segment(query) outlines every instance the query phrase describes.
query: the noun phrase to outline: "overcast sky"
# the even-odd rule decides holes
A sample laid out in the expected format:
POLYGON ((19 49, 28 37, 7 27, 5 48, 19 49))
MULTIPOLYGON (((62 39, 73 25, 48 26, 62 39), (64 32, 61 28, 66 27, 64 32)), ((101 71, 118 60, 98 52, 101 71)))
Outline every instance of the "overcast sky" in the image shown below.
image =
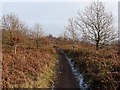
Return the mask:
MULTIPOLYGON (((8 2, 6 3, 2 3, 2 15, 12 13, 12 12, 18 15, 21 20, 25 22, 27 22, 25 23, 31 27, 36 23, 40 23, 42 26, 45 33, 49 34, 53 34, 54 36, 58 36, 63 32, 64 28, 64 26, 66 26, 68 22, 68 19, 73 17, 77 16, 77 12, 80 11, 84 10, 85 6, 90 4, 89 3, 81 2, 50 2, 19 2, 8 2)), ((106 9, 108 12, 112 12, 116 20, 116 24, 118 21, 117 19, 118 15, 118 3, 116 2, 108 2, 110 3, 105 3, 106 9)))

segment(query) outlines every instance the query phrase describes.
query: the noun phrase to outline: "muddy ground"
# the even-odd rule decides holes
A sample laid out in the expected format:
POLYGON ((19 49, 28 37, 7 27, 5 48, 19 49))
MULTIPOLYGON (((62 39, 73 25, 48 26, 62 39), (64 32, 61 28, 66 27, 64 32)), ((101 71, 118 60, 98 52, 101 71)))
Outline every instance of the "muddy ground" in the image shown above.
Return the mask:
POLYGON ((79 83, 75 77, 68 62, 66 57, 64 53, 65 52, 60 51, 62 50, 57 49, 58 55, 59 65, 58 63, 57 75, 55 83, 55 88, 80 88, 79 85, 79 83))

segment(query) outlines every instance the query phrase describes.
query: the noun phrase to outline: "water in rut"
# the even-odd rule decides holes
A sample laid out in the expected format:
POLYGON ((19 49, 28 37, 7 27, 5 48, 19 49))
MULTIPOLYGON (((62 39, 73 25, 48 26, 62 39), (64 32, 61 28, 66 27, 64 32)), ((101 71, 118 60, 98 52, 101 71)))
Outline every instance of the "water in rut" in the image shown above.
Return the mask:
POLYGON ((74 64, 71 60, 71 59, 67 57, 67 56, 61 49, 57 49, 58 55, 59 55, 58 58, 59 62, 58 66, 57 75, 55 83, 54 88, 79 88, 81 90, 86 90, 87 89, 87 85, 85 83, 84 85, 82 73, 81 75, 79 71, 77 68, 74 68, 74 64))

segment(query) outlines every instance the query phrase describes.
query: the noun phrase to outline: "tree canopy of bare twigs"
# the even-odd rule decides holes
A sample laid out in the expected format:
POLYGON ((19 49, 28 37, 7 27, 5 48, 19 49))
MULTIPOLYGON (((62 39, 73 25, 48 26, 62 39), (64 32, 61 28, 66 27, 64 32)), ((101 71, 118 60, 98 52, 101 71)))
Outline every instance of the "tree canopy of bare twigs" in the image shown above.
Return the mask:
POLYGON ((66 28, 66 30, 64 34, 65 37, 72 39, 73 43, 73 48, 75 48, 75 44, 78 39, 77 30, 77 28, 73 18, 69 19, 69 24, 66 28))
POLYGON ((24 39, 25 33, 26 35, 27 28, 23 22, 21 22, 21 20, 17 17, 18 16, 12 13, 5 15, 2 17, 1 23, 2 31, 2 35, 3 39, 2 37, 3 40, 2 40, 4 44, 9 44, 7 45, 15 46, 15 53, 16 55, 16 51, 18 43, 22 42, 24 39))
POLYGON ((78 17, 77 17, 75 22, 80 30, 82 30, 82 31, 84 35, 84 37, 85 35, 87 39, 96 44, 96 49, 100 49, 99 48, 109 44, 116 38, 116 34, 115 29, 113 24, 114 24, 113 20, 114 22, 113 16, 112 14, 107 12, 105 9, 105 7, 103 3, 101 2, 94 2, 89 5, 91 6, 86 7, 83 13, 81 14, 82 13, 78 12, 78 17))
POLYGON ((2 29, 7 30, 14 30, 15 32, 15 30, 23 32, 23 30, 24 32, 26 28, 24 23, 20 21, 20 20, 16 14, 12 13, 5 15, 2 17, 2 22, 1 26, 2 24, 2 29))
POLYGON ((34 37, 35 43, 38 50, 40 43, 40 41, 41 37, 45 34, 44 33, 40 24, 38 23, 36 23, 33 28, 32 36, 34 37))

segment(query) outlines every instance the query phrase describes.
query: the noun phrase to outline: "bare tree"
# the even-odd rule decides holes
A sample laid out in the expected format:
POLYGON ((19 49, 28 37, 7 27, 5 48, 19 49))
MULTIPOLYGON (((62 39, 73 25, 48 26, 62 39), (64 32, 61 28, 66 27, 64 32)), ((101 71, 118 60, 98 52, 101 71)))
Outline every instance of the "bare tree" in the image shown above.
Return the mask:
POLYGON ((2 28, 5 30, 14 30, 15 32, 15 30, 23 32, 25 32, 26 28, 24 23, 20 20, 16 14, 12 13, 5 15, 3 15, 2 20, 2 28))
POLYGON ((78 39, 77 32, 77 28, 73 18, 72 18, 70 19, 69 20, 69 24, 66 28, 67 32, 66 30, 64 34, 66 34, 64 36, 72 39, 73 47, 74 50, 76 42, 78 39))
POLYGON ((32 32, 35 42, 37 49, 39 48, 41 37, 42 37, 44 33, 40 24, 38 23, 36 23, 33 28, 34 31, 32 32))
POLYGON ((16 35, 17 36, 21 34, 26 33, 26 32, 28 29, 22 21, 21 23, 21 21, 18 17, 18 16, 12 13, 5 15, 3 15, 2 19, 2 23, 1 24, 3 33, 6 32, 8 33, 11 38, 16 35))
POLYGON ((18 15, 16 15, 12 13, 8 14, 3 16, 1 21, 2 23, 1 22, 2 32, 2 37, 4 38, 2 38, 4 42, 5 39, 6 43, 4 44, 8 44, 12 46, 15 46, 15 55, 16 53, 17 45, 20 41, 20 39, 21 41, 23 37, 21 35, 26 32, 24 31, 27 30, 23 23, 21 22, 17 16, 18 15))
POLYGON ((105 7, 103 3, 101 2, 95 2, 91 4, 89 5, 91 6, 86 7, 86 8, 83 13, 84 14, 80 14, 80 12, 78 12, 78 17, 77 17, 75 22, 80 29, 82 29, 84 36, 88 37, 87 38, 87 39, 96 44, 96 49, 98 50, 99 48, 111 43, 116 37, 115 30, 113 26, 113 18, 112 14, 107 12, 105 9, 105 7))

